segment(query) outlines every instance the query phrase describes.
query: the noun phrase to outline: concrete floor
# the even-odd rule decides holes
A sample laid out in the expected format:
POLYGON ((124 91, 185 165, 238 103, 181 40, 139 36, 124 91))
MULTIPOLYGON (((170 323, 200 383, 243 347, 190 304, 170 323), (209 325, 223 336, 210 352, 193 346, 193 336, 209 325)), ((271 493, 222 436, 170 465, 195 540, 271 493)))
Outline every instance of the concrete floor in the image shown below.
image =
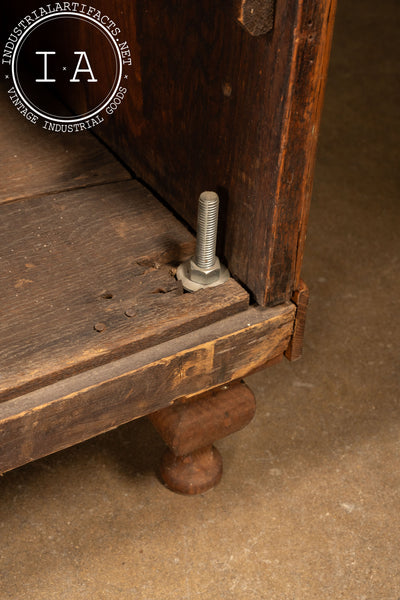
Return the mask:
POLYGON ((224 457, 225 474, 219 486, 204 496, 187 498, 172 494, 153 475, 163 445, 145 419, 7 474, 0 480, 0 600, 221 600, 398 600, 400 596, 400 528, 399 291, 399 221, 397 141, 395 128, 398 25, 394 23, 398 0, 354 0, 340 3, 322 127, 304 273, 312 294, 303 360, 293 364, 286 362, 247 379, 258 399, 258 415, 245 430, 217 444, 224 457))

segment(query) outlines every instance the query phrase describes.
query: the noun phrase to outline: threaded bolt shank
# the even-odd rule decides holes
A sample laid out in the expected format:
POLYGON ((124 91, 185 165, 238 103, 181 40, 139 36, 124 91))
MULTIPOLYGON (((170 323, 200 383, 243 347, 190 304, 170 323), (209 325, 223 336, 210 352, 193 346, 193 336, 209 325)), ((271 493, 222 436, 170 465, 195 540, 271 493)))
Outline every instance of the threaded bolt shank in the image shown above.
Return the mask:
POLYGON ((216 245, 218 221, 219 200, 218 196, 215 192, 205 191, 199 197, 197 225, 197 235, 196 250, 194 260, 197 265, 201 268, 208 269, 214 265, 216 257, 216 245))

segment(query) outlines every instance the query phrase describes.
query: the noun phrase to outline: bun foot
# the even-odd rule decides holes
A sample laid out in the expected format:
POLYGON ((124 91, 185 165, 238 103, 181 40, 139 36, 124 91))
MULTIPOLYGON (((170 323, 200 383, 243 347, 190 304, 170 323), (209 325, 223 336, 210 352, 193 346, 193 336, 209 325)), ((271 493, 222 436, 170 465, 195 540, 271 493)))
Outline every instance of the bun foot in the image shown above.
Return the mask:
POLYGON ((174 491, 185 494, 198 494, 209 490, 220 481, 222 474, 222 457, 212 444, 216 441, 239 430, 251 421, 255 411, 255 401, 253 393, 243 382, 234 382, 200 396, 177 400, 174 404, 148 416, 168 447, 161 460, 161 476, 168 488, 174 491))
POLYGON ((161 476, 166 486, 174 492, 191 495, 200 494, 209 490, 219 483, 222 475, 223 467, 223 463, 221 455, 215 447, 211 445, 193 452, 185 456, 176 456, 168 447, 162 456, 160 468, 161 476))

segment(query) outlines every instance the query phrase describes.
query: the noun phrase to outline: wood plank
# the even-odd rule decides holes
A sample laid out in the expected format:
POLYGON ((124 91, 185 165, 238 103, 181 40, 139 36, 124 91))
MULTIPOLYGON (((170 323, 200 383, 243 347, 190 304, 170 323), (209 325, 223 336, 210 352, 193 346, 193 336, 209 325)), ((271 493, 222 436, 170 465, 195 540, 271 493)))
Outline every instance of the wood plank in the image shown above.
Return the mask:
POLYGON ((193 254, 195 241, 186 228, 145 189, 137 182, 132 181, 94 187, 3 205, 0 210, 0 273, 3 282, 2 295, 3 317, 0 324, 0 401, 161 342, 247 308, 249 295, 232 279, 220 287, 184 295, 180 284, 174 277, 174 265, 193 254))
POLYGON ((297 289, 292 297, 292 301, 297 307, 294 326, 293 335, 285 352, 286 358, 291 361, 295 361, 301 358, 303 350, 306 317, 310 294, 307 286, 304 281, 301 281, 298 291, 297 289))
POLYGON ((2 83, 0 87, 0 110, 1 116, 0 139, 0 164, 1 168, 0 189, 0 203, 41 194, 130 179, 131 175, 94 136, 87 132, 64 134, 46 131, 38 125, 34 125, 22 117, 9 100, 7 92, 8 88, 2 83))
POLYGON ((238 23, 238 1, 209 0, 187 3, 183 6, 158 0, 98 0, 96 6, 104 13, 118 17, 133 58, 126 86, 128 91, 123 102, 111 119, 97 128, 97 132, 130 167, 162 196, 192 227, 196 227, 197 197, 203 189, 213 189, 221 195, 220 254, 226 257, 231 272, 243 282, 261 305, 289 301, 294 290, 298 287, 311 192, 312 176, 320 113, 335 11, 335 0, 288 0, 276 2, 273 31, 254 38, 238 23))
MULTIPOLYGON (((286 111, 282 123, 283 128, 279 156, 275 211, 273 225, 273 236, 266 268, 269 277, 264 297, 267 304, 276 302, 283 298, 289 299, 299 287, 311 198, 318 136, 332 40, 337 0, 303 0, 299 5, 298 19, 294 33, 294 40, 292 66, 288 83, 286 111)), ((254 269, 252 277, 257 278, 257 273, 254 269)), ((262 285, 262 281, 258 281, 258 289, 262 285)))
POLYGON ((294 303, 268 309, 253 308, 164 343, 68 378, 0 405, 0 472, 6 471, 109 430, 133 419, 149 414, 169 405, 179 398, 201 393, 227 382, 239 379, 284 351, 292 333, 295 308, 294 303))

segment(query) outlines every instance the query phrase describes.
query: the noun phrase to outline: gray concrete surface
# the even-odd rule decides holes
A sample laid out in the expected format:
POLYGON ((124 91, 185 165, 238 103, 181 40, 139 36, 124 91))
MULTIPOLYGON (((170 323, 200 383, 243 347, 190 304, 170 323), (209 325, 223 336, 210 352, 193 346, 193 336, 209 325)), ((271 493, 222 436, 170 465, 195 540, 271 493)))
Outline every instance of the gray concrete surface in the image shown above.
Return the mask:
POLYGON ((398 106, 398 2, 394 0, 340 2, 320 140, 314 194, 303 274, 312 291, 303 360, 293 364, 286 362, 247 379, 258 399, 257 417, 245 430, 217 444, 223 455, 225 472, 221 485, 206 495, 188 499, 165 490, 153 474, 163 445, 146 421, 137 421, 108 434, 9 473, 0 479, 0 599, 23 600, 340 600, 398 600, 400 596, 400 534, 399 287, 398 106))

